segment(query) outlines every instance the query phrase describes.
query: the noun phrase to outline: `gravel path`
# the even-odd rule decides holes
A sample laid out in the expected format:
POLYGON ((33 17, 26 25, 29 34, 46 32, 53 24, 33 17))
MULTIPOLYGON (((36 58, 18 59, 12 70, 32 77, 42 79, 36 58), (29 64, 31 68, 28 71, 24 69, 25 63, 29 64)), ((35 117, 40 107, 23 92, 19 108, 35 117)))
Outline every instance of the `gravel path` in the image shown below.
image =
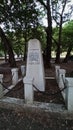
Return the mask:
POLYGON ((1 109, 0 107, 0 130, 73 130, 73 120, 71 119, 66 119, 66 118, 64 119, 61 115, 57 113, 58 114, 51 113, 46 114, 48 113, 41 114, 43 113, 41 112, 37 113, 37 112, 34 113, 30 111, 26 112, 28 111, 21 112, 16 109, 17 110, 1 109))

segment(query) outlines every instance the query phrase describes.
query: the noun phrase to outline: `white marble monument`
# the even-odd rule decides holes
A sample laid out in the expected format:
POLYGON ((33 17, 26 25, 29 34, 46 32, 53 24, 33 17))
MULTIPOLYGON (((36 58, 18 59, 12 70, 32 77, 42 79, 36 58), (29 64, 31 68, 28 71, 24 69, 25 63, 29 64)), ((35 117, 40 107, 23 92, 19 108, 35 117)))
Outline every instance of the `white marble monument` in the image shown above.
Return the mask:
POLYGON ((37 88, 38 89, 41 91, 45 91, 45 81, 44 68, 42 54, 41 46, 39 40, 35 39, 31 39, 30 41, 29 39, 28 46, 28 50, 27 59, 26 74, 26 78, 27 76, 30 80, 30 78, 34 79, 33 83, 37 88))

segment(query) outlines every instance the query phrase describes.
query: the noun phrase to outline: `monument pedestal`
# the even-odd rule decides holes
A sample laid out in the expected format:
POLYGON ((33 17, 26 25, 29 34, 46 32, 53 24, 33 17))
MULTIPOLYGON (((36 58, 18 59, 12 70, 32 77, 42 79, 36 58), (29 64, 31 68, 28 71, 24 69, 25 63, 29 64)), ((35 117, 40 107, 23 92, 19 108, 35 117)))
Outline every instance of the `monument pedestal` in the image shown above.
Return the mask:
POLYGON ((27 103, 32 104, 33 102, 33 96, 34 98, 33 94, 34 96, 33 91, 34 93, 33 88, 33 79, 31 78, 26 77, 23 79, 24 85, 24 93, 25 103, 27 103))

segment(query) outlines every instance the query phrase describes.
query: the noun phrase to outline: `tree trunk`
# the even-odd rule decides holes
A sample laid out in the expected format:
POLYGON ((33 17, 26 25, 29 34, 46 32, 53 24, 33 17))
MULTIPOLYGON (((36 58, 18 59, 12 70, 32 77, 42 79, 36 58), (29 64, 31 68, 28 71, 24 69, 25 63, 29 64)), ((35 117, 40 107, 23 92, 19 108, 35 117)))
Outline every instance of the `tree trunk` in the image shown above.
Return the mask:
POLYGON ((61 14, 58 15, 60 15, 60 19, 59 32, 59 36, 57 49, 56 58, 55 62, 58 63, 60 62, 60 53, 61 49, 60 51, 61 47, 60 49, 61 45, 61 41, 62 35, 62 30, 63 18, 63 12, 64 12, 67 1, 68 0, 65 0, 64 3, 61 14))
POLYGON ((47 36, 47 40, 46 51, 46 63, 50 68, 51 64, 50 62, 51 58, 51 53, 52 39, 52 24, 51 15, 50 4, 50 0, 47 0, 47 14, 48 26, 46 32, 47 36))
POLYGON ((7 62, 8 61, 6 51, 4 49, 5 58, 5 62, 7 62))
POLYGON ((60 22, 59 33, 59 37, 57 46, 56 59, 55 61, 56 63, 60 63, 60 53, 61 49, 60 51, 61 44, 61 40, 62 32, 62 15, 60 15, 60 22))
POLYGON ((51 12, 50 4, 50 0, 47 0, 45 5, 45 2, 42 0, 36 0, 39 1, 41 4, 41 6, 42 4, 47 11, 47 18, 48 26, 46 31, 47 37, 46 36, 47 43, 45 53, 46 54, 44 58, 45 58, 45 63, 47 67, 50 67, 51 65, 50 61, 51 59, 51 53, 52 39, 52 25, 51 12))
POLYGON ((26 32, 23 33, 24 36, 23 36, 25 40, 24 51, 24 55, 23 60, 26 61, 27 55, 27 29, 26 32))
POLYGON ((27 24, 27 8, 28 2, 29 1, 25 0, 26 5, 24 6, 26 6, 25 9, 26 7, 25 12, 26 12, 25 15, 25 27, 23 35, 25 36, 23 36, 25 40, 25 44, 24 47, 25 45, 24 50, 24 55, 23 60, 26 61, 27 53, 26 55, 27 49, 27 27, 28 29, 27 24))
POLYGON ((5 35, 2 29, 0 27, 0 34, 2 41, 2 45, 3 43, 4 48, 7 52, 9 56, 8 62, 9 61, 11 67, 16 67, 16 62, 15 61, 13 52, 12 47, 8 39, 5 35))
POLYGON ((60 43, 58 43, 57 48, 56 56, 55 63, 60 63, 60 43))
POLYGON ((67 63, 68 59, 69 59, 70 53, 72 49, 72 46, 70 44, 65 58, 63 62, 66 63, 67 63))

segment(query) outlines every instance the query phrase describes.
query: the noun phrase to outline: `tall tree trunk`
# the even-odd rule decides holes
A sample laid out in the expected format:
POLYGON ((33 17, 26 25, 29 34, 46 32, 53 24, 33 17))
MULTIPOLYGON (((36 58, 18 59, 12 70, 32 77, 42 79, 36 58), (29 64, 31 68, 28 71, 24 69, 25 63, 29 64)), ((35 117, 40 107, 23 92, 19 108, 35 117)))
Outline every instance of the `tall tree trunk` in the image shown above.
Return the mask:
POLYGON ((51 65, 50 61, 51 59, 51 53, 52 39, 52 25, 51 12, 50 4, 50 0, 47 0, 45 5, 45 2, 42 0, 36 0, 41 3, 41 6, 42 4, 47 11, 47 18, 48 26, 46 32, 47 36, 46 40, 47 40, 46 50, 46 54, 45 61, 46 59, 45 65, 46 63, 47 67, 50 67, 51 65))
POLYGON ((25 38, 24 36, 25 42, 24 53, 24 55, 23 60, 26 61, 27 53, 26 55, 27 49, 27 34, 25 32, 25 38))
POLYGON ((63 19, 63 15, 67 1, 68 0, 65 0, 64 3, 61 14, 58 15, 60 15, 60 19, 59 30, 59 36, 57 49, 56 58, 55 62, 58 63, 60 62, 60 53, 61 49, 60 51, 61 44, 62 34, 62 29, 63 19))
POLYGON ((16 62, 15 61, 13 52, 12 47, 8 39, 5 35, 5 34, 1 28, 0 29, 0 36, 2 40, 2 45, 3 43, 4 48, 7 52, 9 56, 8 62, 9 61, 11 67, 16 67, 16 62))
POLYGON ((4 49, 5 58, 5 62, 7 62, 8 61, 6 51, 4 49))
POLYGON ((24 35, 25 43, 24 52, 24 56, 23 60, 26 61, 27 53, 26 55, 27 49, 27 7, 28 1, 26 0, 25 1, 26 6, 25 4, 26 8, 25 6, 26 9, 25 10, 26 14, 25 12, 25 30, 23 34, 24 35))
POLYGON ((50 68, 51 62, 50 64, 51 57, 51 53, 52 39, 52 24, 51 15, 50 4, 50 0, 47 0, 47 16, 48 26, 46 32, 47 36, 47 40, 46 53, 46 64, 49 65, 50 68))
POLYGON ((67 52, 66 57, 65 57, 63 62, 65 62, 65 64, 68 60, 70 55, 71 49, 72 51, 72 46, 70 44, 67 52))
POLYGON ((57 47, 56 58, 55 62, 58 63, 60 62, 60 52, 61 42, 62 30, 62 15, 60 15, 60 22, 59 33, 59 37, 57 47))

